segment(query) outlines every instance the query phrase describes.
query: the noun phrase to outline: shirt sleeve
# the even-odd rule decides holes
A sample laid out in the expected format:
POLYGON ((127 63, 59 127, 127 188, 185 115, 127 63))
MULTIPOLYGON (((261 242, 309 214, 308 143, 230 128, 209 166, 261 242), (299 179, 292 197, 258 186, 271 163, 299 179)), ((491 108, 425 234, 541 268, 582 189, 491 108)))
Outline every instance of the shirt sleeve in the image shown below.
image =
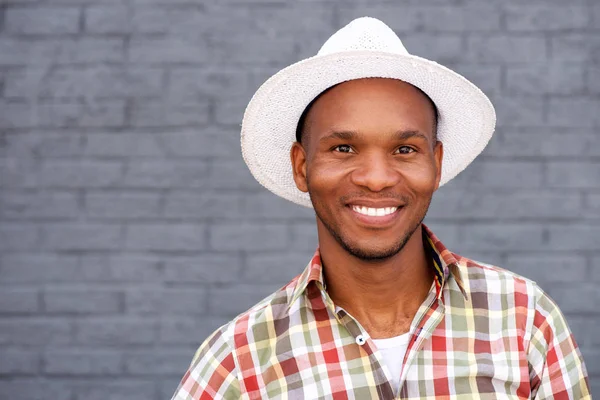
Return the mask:
POLYGON ((562 313, 554 301, 536 285, 536 304, 531 339, 528 350, 528 354, 530 369, 530 379, 532 391, 532 398, 537 400, 546 399, 564 399, 583 400, 591 398, 588 376, 581 353, 562 313))
POLYGON ((172 400, 240 399, 240 388, 232 350, 225 338, 223 330, 218 330, 209 337, 198 349, 189 368, 186 372, 173 396, 172 400))

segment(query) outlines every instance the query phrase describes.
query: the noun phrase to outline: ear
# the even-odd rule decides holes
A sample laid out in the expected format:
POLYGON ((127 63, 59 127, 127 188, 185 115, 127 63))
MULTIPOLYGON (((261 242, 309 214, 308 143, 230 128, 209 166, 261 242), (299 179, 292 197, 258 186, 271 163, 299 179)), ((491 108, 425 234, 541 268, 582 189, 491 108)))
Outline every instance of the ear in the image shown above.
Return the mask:
POLYGON ((306 152, 302 145, 298 142, 294 142, 291 149, 290 154, 293 172, 293 177, 296 185, 299 190, 303 192, 308 192, 308 188, 306 174, 306 152))
POLYGON ((436 167, 436 173, 435 190, 439 189, 439 185, 441 178, 442 171, 443 151, 443 144, 441 141, 437 141, 434 148, 434 159, 436 167))

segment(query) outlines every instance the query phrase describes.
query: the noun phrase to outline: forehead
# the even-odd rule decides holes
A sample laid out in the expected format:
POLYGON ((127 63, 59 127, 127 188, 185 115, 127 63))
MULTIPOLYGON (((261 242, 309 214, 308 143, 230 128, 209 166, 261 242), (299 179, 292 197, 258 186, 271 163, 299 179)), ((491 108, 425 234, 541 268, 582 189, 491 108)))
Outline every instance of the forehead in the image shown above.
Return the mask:
POLYGON ((381 132, 383 130, 412 130, 427 133, 433 132, 435 121, 435 109, 433 103, 421 90, 410 84, 396 79, 376 78, 368 78, 344 82, 325 91, 315 100, 307 114, 307 130, 313 135, 319 136, 333 130, 344 130, 381 132))

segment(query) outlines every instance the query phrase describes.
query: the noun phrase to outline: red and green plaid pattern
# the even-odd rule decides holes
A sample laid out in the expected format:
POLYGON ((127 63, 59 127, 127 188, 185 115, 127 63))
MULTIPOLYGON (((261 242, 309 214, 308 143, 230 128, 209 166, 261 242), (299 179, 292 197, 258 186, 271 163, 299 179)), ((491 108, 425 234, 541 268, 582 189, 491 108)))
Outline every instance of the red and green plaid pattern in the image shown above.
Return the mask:
POLYGON ((416 314, 411 327, 412 337, 405 356, 399 393, 394 393, 389 382, 389 372, 372 340, 358 322, 342 309, 337 310, 324 289, 323 272, 318 250, 302 274, 288 284, 212 334, 199 349, 172 399, 454 399, 591 399, 586 369, 578 347, 559 308, 534 282, 500 268, 472 261, 452 253, 425 227, 426 242, 430 245, 436 277, 429 294, 416 314), (357 344, 359 334, 367 339, 363 345, 357 344))

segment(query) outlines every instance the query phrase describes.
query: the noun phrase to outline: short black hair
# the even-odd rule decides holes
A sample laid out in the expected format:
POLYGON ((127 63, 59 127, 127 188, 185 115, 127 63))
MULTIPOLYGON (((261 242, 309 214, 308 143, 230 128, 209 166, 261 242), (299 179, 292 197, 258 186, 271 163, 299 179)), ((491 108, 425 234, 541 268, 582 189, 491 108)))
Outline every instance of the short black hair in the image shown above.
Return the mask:
MULTIPOLYGON (((328 88, 315 97, 306 107, 302 113, 297 125, 296 132, 296 142, 301 143, 303 133, 305 129, 306 119, 309 112, 312 107, 317 100, 323 95, 334 87, 338 85, 338 84, 328 88)), ((415 86, 429 101, 434 111, 435 120, 434 121, 434 127, 433 136, 436 141, 437 139, 437 129, 439 118, 439 113, 437 107, 431 98, 424 92, 419 88, 415 86)))

